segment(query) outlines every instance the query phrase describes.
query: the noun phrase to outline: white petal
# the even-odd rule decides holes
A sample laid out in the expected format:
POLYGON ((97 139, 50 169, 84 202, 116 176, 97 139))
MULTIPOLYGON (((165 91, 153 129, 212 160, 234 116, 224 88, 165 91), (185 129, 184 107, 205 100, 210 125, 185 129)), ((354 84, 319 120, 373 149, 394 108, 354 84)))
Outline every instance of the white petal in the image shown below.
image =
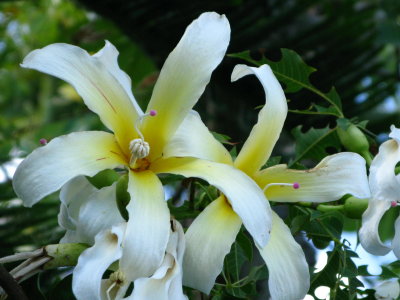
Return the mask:
POLYGON ((292 183, 296 182, 300 184, 300 189, 294 189, 289 186, 272 186, 267 188, 266 193, 267 197, 270 201, 285 202, 297 202, 301 201, 318 203, 332 201, 339 199, 346 194, 351 194, 358 198, 368 198, 370 195, 366 171, 365 160, 358 154, 348 152, 344 152, 325 157, 315 168, 304 171, 287 169, 287 165, 278 165, 263 170, 257 173, 254 178, 259 185, 264 188, 267 184, 274 183, 292 183))
POLYGON ((398 280, 387 280, 383 282, 378 286, 374 289, 376 290, 375 295, 376 299, 381 300, 397 300, 400 294, 400 286, 398 280))
POLYGON ((182 175, 186 177, 197 177, 205 180, 222 191, 229 201, 233 209, 240 217, 243 223, 254 239, 261 247, 265 246, 268 240, 271 226, 271 209, 262 191, 253 180, 242 172, 228 165, 197 159, 185 158, 168 158, 170 159, 159 160, 151 164, 151 169, 157 173, 169 173, 182 175))
POLYGON ((359 231, 359 237, 361 244, 365 250, 375 255, 385 255, 392 249, 383 244, 380 239, 378 230, 380 221, 385 212, 390 208, 391 204, 387 201, 382 201, 375 199, 371 199, 368 206, 367 210, 363 213, 362 220, 362 225, 359 231))
POLYGON ((80 242, 79 238, 76 234, 76 226, 79 221, 79 212, 81 207, 88 199, 91 193, 92 193, 97 189, 92 186, 84 176, 79 176, 67 182, 62 188, 60 192, 60 199, 61 203, 60 208, 60 212, 58 216, 58 223, 62 228, 66 229, 66 233, 64 237, 59 241, 62 243, 69 243, 80 242))
POLYGON ((396 165, 400 160, 400 143, 395 139, 384 142, 379 148, 379 153, 376 155, 371 164, 370 171, 369 182, 372 194, 375 199, 390 201, 397 201, 400 193, 400 179, 395 174, 395 169, 396 165))
POLYGON ((125 77, 117 64, 117 57, 118 53, 114 47, 110 43, 106 43, 105 47, 98 53, 93 56, 89 55, 85 50, 75 46, 60 43, 51 45, 31 52, 24 60, 21 66, 37 70, 57 77, 66 81, 72 85, 82 97, 89 109, 98 114, 105 125, 115 133, 120 144, 123 149, 128 149, 129 142, 136 137, 134 126, 134 122, 141 113, 140 109, 137 105, 133 105, 136 101, 134 100, 131 92, 126 91, 131 89, 125 77))
POLYGON ((234 242, 242 224, 241 220, 226 201, 225 196, 221 196, 206 207, 206 208, 194 221, 190 226, 185 234, 186 240, 186 248, 183 265, 184 275, 184 285, 201 291, 204 293, 209 294, 215 283, 216 277, 221 273, 225 256, 229 253, 231 247, 234 242))
POLYGON ((232 164, 232 159, 229 153, 223 145, 216 140, 202 121, 199 114, 195 111, 192 110, 186 117, 178 129, 164 149, 163 153, 163 157, 167 158, 170 157, 194 157, 221 163, 232 164))
POLYGON ((164 197, 164 192, 161 182, 153 172, 149 171, 133 172, 129 172, 129 180, 128 191, 132 197, 127 207, 129 215, 129 220, 127 224, 126 237, 123 244, 124 252, 121 262, 121 269, 126 275, 128 280, 131 281, 141 277, 147 277, 152 275, 162 262, 168 241, 170 228, 170 216, 168 207, 164 197))
POLYGON ((79 257, 77 266, 74 268, 72 286, 74 294, 78 300, 101 300, 101 282, 103 274, 112 263, 120 258, 122 254, 122 250, 121 245, 124 232, 124 223, 119 226, 115 226, 110 230, 106 230, 100 233, 96 237, 94 246, 84 251, 79 257))
POLYGON ((400 143, 400 129, 397 128, 393 125, 392 124, 390 128, 391 130, 391 134, 390 132, 389 137, 397 141, 397 143, 400 143))
POLYGON ((288 109, 285 95, 281 86, 268 65, 264 65, 257 68, 244 65, 238 65, 234 68, 231 81, 235 81, 247 75, 253 74, 259 79, 265 91, 266 103, 259 113, 257 123, 253 128, 248 138, 242 148, 235 161, 235 166, 251 176, 263 166, 270 156, 274 146, 279 137, 283 127, 284 122, 286 118, 288 109))
POLYGON ((144 135, 149 143, 152 147, 152 156, 156 158, 160 156, 165 145, 177 129, 190 110, 195 104, 203 92, 210 79, 212 73, 224 57, 230 38, 230 28, 229 23, 225 16, 213 12, 204 13, 189 25, 177 46, 169 55, 162 69, 159 77, 154 88, 153 93, 147 111, 156 110, 158 114, 156 118, 148 118, 144 120, 143 131, 144 135), (151 133, 151 138, 147 138, 151 133))
POLYGON ((60 199, 61 203, 60 212, 58 216, 59 225, 66 229, 76 229, 76 224, 79 219, 79 212, 80 208, 88 199, 91 193, 92 193, 97 189, 93 186, 92 186, 85 176, 79 176, 74 178, 69 181, 61 188, 60 195, 60 199))
MULTIPOLYGON (((88 200, 83 203, 79 212, 79 220, 77 224, 76 233, 80 240, 75 242, 85 243, 90 245, 94 243, 94 238, 99 232, 118 224, 124 222, 124 221, 118 209, 116 199, 116 182, 112 185, 95 191, 89 195, 88 200)), ((81 199, 75 199, 78 201, 81 199)))
POLYGON ((106 40, 105 42, 105 46, 99 51, 92 56, 98 59, 105 67, 109 73, 116 78, 118 82, 119 82, 131 101, 131 102, 135 108, 135 111, 141 116, 143 112, 136 101, 132 92, 132 85, 131 78, 122 70, 120 68, 118 64, 118 59, 119 53, 115 46, 106 40))
POLYGON ((183 254, 185 245, 183 229, 177 221, 173 220, 172 222, 174 229, 171 233, 164 259, 161 265, 150 278, 140 278, 135 280, 133 294, 126 299, 133 300, 185 300, 188 298, 183 294, 182 285, 182 280, 181 263, 179 259, 183 254))
POLYGON ((38 148, 33 152, 19 165, 13 178, 13 184, 15 192, 24 202, 24 206, 31 206, 47 195, 58 190, 69 180, 79 175, 93 176, 100 171, 106 169, 111 169, 124 164, 125 159, 113 135, 105 132, 95 131, 90 132, 81 132, 73 133, 53 139, 45 146, 38 148))
POLYGON ((395 224, 395 233, 394 237, 392 241, 392 245, 393 251, 399 261, 400 259, 400 216, 399 216, 396 221, 395 224))
POLYGON ((269 278, 268 282, 271 299, 277 300, 296 299, 303 299, 307 293, 310 285, 310 278, 308 266, 303 250, 300 246, 294 239, 289 229, 277 214, 273 211, 273 219, 271 236, 267 246, 262 249, 259 248, 260 253, 267 265, 269 274, 269 278))

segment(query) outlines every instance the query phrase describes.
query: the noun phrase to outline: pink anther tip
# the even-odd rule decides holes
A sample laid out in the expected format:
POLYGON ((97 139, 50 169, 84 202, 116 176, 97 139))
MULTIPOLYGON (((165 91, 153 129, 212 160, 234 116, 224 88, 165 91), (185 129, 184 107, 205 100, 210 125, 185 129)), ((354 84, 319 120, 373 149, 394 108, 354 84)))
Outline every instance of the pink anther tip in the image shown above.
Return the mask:
POLYGON ((42 145, 46 145, 48 141, 44 138, 41 138, 39 141, 40 144, 42 145))
POLYGON ((157 111, 155 110, 150 110, 149 115, 152 116, 156 116, 157 115, 157 111))
POLYGON ((298 182, 294 182, 293 184, 293 188, 296 189, 300 188, 300 184, 298 182))
POLYGON ((397 205, 397 201, 391 201, 391 207, 396 207, 397 205))

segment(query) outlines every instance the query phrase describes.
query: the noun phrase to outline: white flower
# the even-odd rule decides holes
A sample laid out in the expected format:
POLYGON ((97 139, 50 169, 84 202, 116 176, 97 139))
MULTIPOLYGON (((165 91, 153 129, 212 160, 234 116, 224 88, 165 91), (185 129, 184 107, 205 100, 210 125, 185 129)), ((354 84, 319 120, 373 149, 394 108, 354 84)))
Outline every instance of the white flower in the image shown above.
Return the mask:
MULTIPOLYGON (((279 83, 267 65, 256 68, 238 64, 232 74, 232 81, 236 80, 246 75, 253 74, 259 79, 265 91, 266 104, 259 113, 258 122, 253 128, 250 135, 234 162, 226 161, 224 148, 216 142, 197 114, 193 113, 183 123, 165 150, 166 155, 184 156, 194 152, 198 157, 235 166, 254 179, 265 192, 268 200, 280 202, 324 202, 336 200, 347 193, 363 199, 369 196, 369 190, 364 159, 356 153, 342 153, 326 157, 313 169, 305 171, 291 170, 285 165, 279 165, 260 170, 269 157, 282 129, 287 113, 287 105, 284 93, 279 83)), ((216 278, 222 269, 225 255, 229 252, 243 221, 247 230, 249 228, 242 216, 237 214, 230 204, 230 196, 225 194, 213 201, 194 221, 186 233, 186 249, 184 259, 184 285, 209 293, 213 286, 216 278)), ((269 290, 273 300, 287 300, 302 299, 307 293, 309 286, 309 272, 303 251, 294 239, 289 229, 278 215, 273 212, 270 240, 266 246, 255 243, 269 270, 269 290)), ((246 214, 256 216, 259 209, 248 202, 246 214)))
MULTIPOLYGON (((70 181, 61 189, 60 198, 62 203, 59 218, 59 223, 67 232, 60 242, 65 243, 85 243, 91 246, 80 255, 77 265, 73 272, 73 289, 75 297, 79 300, 117 300, 123 298, 130 284, 134 281, 134 289, 131 295, 126 298, 132 300, 183 300, 187 299, 182 290, 182 262, 185 245, 183 229, 177 221, 171 220, 169 240, 162 261, 150 277, 140 277, 134 280, 130 280, 133 276, 134 270, 121 267, 121 258, 126 250, 122 247, 124 238, 130 238, 125 234, 127 224, 121 217, 116 204, 116 184, 98 190, 92 186, 84 176, 79 176, 70 181), (106 270, 114 270, 106 279, 102 279, 106 270)), ((127 256, 135 254, 126 253, 127 256)))
MULTIPOLYGON (((234 210, 242 219, 258 244, 264 247, 267 242, 271 225, 271 211, 262 191, 253 180, 230 165, 197 159, 195 153, 189 153, 186 158, 166 157, 164 149, 201 95, 213 72, 224 56, 230 39, 230 26, 225 16, 210 12, 203 14, 189 25, 179 43, 168 57, 161 71, 145 115, 137 104, 131 91, 131 80, 119 67, 117 62, 118 52, 112 44, 107 41, 104 48, 92 56, 81 48, 65 44, 53 44, 30 53, 23 62, 22 67, 35 69, 63 79, 73 85, 90 110, 98 114, 104 125, 114 133, 96 131, 78 132, 56 138, 33 152, 18 167, 13 180, 14 189, 26 206, 31 206, 47 195, 58 190, 70 180, 80 175, 92 176, 102 170, 123 167, 129 172, 128 190, 131 199, 127 207, 129 218, 124 231, 123 249, 120 266, 123 273, 129 275, 128 281, 150 276, 157 270, 164 258, 170 231, 170 215, 164 196, 162 184, 157 175, 161 173, 170 173, 202 178, 222 191, 229 199, 234 210), (256 213, 249 213, 249 206, 255 209, 256 213)), ((78 226, 75 234, 82 234, 83 229, 78 226)), ((225 150, 226 162, 230 154, 225 150)), ((197 140, 203 144, 199 135, 197 140)))
POLYGON ((386 280, 388 281, 384 281, 378 285, 375 289, 376 290, 375 294, 375 298, 379 300, 397 300, 400 294, 400 286, 398 281, 396 280, 386 280))
POLYGON ((396 219, 395 228, 395 235, 392 241, 392 246, 385 246, 380 239, 378 230, 380 221, 385 212, 392 207, 397 206, 400 201, 400 176, 395 174, 395 169, 396 165, 400 160, 400 130, 392 125, 389 136, 391 139, 383 143, 379 148, 379 152, 373 160, 370 169, 369 182, 372 196, 369 202, 368 208, 364 213, 362 217, 362 226, 359 232, 360 242, 365 250, 375 255, 385 255, 393 249, 394 253, 399 260, 400 258, 400 217, 396 219))

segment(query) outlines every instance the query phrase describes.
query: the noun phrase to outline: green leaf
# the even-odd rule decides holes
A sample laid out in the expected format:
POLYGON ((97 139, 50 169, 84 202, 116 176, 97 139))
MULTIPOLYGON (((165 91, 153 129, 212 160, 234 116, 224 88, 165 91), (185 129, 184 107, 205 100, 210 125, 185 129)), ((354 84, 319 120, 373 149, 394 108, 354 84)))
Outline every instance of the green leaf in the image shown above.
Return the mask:
POLYGON ((242 249, 248 261, 251 262, 253 257, 253 249, 252 242, 248 235, 242 230, 241 230, 237 236, 236 240, 239 245, 242 249))
POLYGON ((229 136, 219 133, 211 131, 210 131, 216 140, 217 140, 221 143, 230 145, 234 145, 236 144, 228 141, 231 139, 229 136))
POLYGON ((263 57, 258 61, 251 58, 250 51, 246 51, 228 55, 228 56, 242 59, 259 66, 266 64, 270 65, 271 68, 278 79, 286 85, 284 89, 286 93, 292 93, 297 92, 303 89, 306 89, 316 94, 326 101, 332 106, 331 113, 339 117, 343 117, 341 100, 334 87, 326 94, 313 86, 309 80, 309 76, 317 70, 312 67, 308 66, 303 60, 295 51, 287 49, 281 49, 282 56, 281 60, 276 62, 269 60, 265 57, 263 57))
POLYGON ((301 124, 292 130, 292 134, 296 140, 296 149, 295 151, 296 155, 294 161, 290 164, 292 165, 302 159, 309 158, 319 161, 325 157, 329 155, 326 148, 332 148, 337 150, 335 151, 339 151, 341 145, 336 133, 336 128, 330 129, 328 126, 320 129, 310 128, 307 132, 303 133, 301 124))
POLYGON ((263 167, 262 168, 262 169, 271 167, 277 165, 281 162, 282 158, 282 156, 272 156, 274 157, 270 157, 263 167))
POLYGON ((237 242, 235 242, 232 246, 230 253, 226 256, 225 261, 226 270, 229 275, 232 282, 236 282, 240 280, 240 272, 242 267, 244 263, 247 259, 246 258, 245 252, 243 250, 237 242))

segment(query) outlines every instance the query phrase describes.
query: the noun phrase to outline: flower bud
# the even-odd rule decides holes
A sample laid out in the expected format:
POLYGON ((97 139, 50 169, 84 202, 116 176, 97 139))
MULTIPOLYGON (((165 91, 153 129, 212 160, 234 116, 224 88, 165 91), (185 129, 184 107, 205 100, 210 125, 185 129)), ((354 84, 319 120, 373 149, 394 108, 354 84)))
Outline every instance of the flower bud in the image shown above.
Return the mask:
POLYGON ((337 132, 340 140, 342 144, 347 150, 361 154, 363 154, 369 150, 369 143, 366 137, 362 131, 356 126, 354 124, 350 124, 347 128, 348 129, 344 129, 340 126, 337 127, 337 132))

